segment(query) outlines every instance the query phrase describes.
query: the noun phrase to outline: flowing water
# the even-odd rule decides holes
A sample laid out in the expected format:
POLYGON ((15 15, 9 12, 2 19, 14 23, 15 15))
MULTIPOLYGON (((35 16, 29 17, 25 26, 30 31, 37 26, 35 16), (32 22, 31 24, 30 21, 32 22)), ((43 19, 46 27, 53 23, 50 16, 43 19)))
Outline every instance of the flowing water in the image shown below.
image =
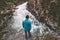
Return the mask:
POLYGON ((32 33, 36 33, 39 32, 41 34, 45 33, 49 33, 50 31, 50 30, 46 25, 39 22, 30 12, 25 8, 27 8, 26 5, 27 7, 27 2, 26 2, 22 4, 17 6, 16 8, 17 8, 13 14, 12 21, 11 22, 13 23, 10 23, 11 28, 18 32, 22 29, 23 29, 22 25, 22 21, 25 20, 25 16, 27 15, 31 16, 30 17, 29 21, 30 19, 32 23, 32 27, 31 31, 32 33))

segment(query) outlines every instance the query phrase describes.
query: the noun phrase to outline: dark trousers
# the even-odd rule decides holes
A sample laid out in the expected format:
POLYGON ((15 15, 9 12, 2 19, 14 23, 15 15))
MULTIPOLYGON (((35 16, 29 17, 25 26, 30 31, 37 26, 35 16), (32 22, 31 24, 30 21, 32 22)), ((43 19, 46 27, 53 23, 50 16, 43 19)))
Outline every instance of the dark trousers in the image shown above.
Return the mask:
POLYGON ((25 31, 25 37, 27 40, 28 36, 29 35, 29 39, 31 36, 30 29, 29 31, 25 31), (27 33, 28 33, 28 34, 27 34, 27 33))

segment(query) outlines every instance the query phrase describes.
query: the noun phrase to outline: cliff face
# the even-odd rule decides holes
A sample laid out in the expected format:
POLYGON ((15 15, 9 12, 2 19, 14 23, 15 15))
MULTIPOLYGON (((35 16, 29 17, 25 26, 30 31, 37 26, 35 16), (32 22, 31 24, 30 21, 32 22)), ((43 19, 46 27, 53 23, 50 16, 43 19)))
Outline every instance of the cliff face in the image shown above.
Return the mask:
POLYGON ((58 0, 29 0, 29 1, 27 5, 28 8, 27 8, 36 18, 37 19, 41 22, 46 23, 47 26, 49 26, 49 28, 57 32, 60 32, 59 29, 60 31, 60 13, 59 15, 60 11, 60 3, 59 5, 60 1, 58 0))
POLYGON ((9 11, 1 11, 0 14, 0 40, 4 40, 5 36, 4 36, 7 32, 8 34, 8 29, 7 28, 8 24, 11 19, 12 15, 13 15, 11 11, 7 12, 9 11))
POLYGON ((11 29, 9 29, 9 27, 7 27, 9 23, 11 22, 11 18, 12 18, 14 10, 15 11, 16 8, 15 8, 17 5, 19 5, 27 1, 27 0, 0 0, 0 40, 5 40, 7 37, 6 36, 9 36, 10 34, 9 33, 11 33, 11 31, 10 31, 11 29), (8 35, 9 34, 9 35, 8 35))

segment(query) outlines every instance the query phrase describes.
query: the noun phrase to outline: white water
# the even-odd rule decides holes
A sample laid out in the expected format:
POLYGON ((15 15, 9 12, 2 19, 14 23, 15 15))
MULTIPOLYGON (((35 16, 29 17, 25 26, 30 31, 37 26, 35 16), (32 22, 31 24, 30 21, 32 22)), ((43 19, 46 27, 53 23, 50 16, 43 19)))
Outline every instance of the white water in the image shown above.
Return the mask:
POLYGON ((25 18, 26 15, 29 15, 30 17, 29 21, 30 19, 32 23, 32 27, 31 32, 37 31, 38 28, 39 30, 39 31, 41 34, 47 32, 51 31, 50 30, 45 24, 41 25, 43 24, 39 23, 38 19, 37 21, 36 18, 27 10, 26 9, 27 2, 26 2, 22 4, 17 6, 18 7, 15 7, 19 9, 16 9, 14 13, 12 14, 14 14, 12 19, 13 23, 11 25, 12 28, 18 31, 17 32, 21 31, 19 30, 24 28, 22 28, 22 22, 25 18))

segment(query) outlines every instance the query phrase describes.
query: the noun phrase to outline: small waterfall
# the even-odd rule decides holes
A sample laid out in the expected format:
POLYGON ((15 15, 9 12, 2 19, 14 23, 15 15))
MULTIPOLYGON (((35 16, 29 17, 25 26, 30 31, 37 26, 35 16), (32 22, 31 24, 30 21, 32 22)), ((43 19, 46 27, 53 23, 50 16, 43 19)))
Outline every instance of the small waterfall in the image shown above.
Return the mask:
POLYGON ((12 28, 18 32, 22 29, 23 29, 22 26, 22 22, 25 18, 26 15, 29 15, 30 17, 29 21, 30 19, 32 23, 32 27, 31 32, 36 32, 34 31, 40 30, 37 32, 40 32, 40 34, 46 33, 50 32, 50 30, 45 24, 41 25, 43 24, 39 22, 27 9, 26 10, 27 6, 26 8, 27 2, 26 2, 22 4, 17 6, 16 8, 17 8, 13 14, 14 14, 12 18, 12 23, 9 25, 11 25, 11 29, 12 28))

